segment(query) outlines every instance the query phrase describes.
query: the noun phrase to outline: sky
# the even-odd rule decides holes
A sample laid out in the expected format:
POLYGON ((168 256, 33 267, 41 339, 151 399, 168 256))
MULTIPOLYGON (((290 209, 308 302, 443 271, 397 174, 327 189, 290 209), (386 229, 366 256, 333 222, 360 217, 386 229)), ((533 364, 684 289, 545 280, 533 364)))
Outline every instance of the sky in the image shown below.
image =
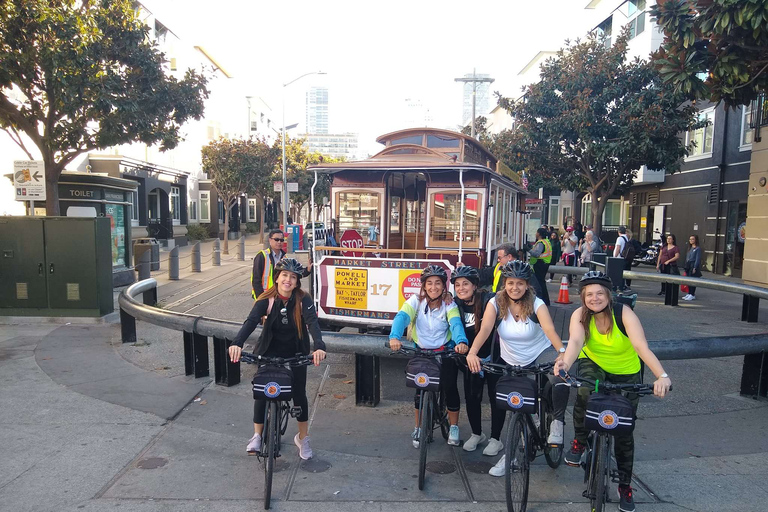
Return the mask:
MULTIPOLYGON (((456 127, 461 121, 463 84, 453 81, 476 69, 478 74, 488 74, 496 80, 490 87, 506 96, 518 96, 523 82, 517 73, 540 51, 561 49, 566 38, 582 37, 596 12, 584 9, 589 0, 478 0, 474 1, 392 0, 385 2, 334 0, 295 0, 287 2, 254 0, 141 0, 144 5, 188 46, 203 46, 232 76, 243 96, 242 102, 235 99, 233 108, 245 108, 245 95, 258 96, 267 101, 279 122, 284 91, 286 125, 304 122, 305 94, 310 86, 326 86, 329 90, 329 122, 332 133, 358 132, 361 152, 372 155, 383 148, 374 141, 379 135, 404 128, 402 117, 406 97, 420 100, 430 111, 436 128, 456 127), (323 71, 326 75, 310 75, 284 88, 283 84, 311 71, 323 71)), ((0 214, 23 212, 22 204, 14 204, 11 183, 0 179, 0 214)), ((0 139, 0 147, 5 153, 10 141, 0 139)))

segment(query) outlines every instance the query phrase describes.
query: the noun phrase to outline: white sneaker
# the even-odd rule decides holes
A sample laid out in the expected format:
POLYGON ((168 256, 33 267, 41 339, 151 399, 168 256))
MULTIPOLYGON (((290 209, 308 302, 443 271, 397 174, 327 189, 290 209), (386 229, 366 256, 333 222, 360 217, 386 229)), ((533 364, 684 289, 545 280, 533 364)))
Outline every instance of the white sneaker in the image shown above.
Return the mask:
POLYGON ((309 441, 309 436, 304 436, 306 437, 300 440, 298 432, 294 438, 294 443, 299 449, 299 454, 301 459, 307 460, 312 458, 313 454, 309 441))
POLYGON ((683 297, 681 298, 684 300, 691 300, 690 297, 692 296, 689 294, 687 294, 683 297))
POLYGON ((449 432, 449 437, 446 444, 453 446, 460 446, 460 431, 458 425, 451 425, 449 432))
POLYGON ((411 438, 412 436, 412 443, 414 448, 418 449, 420 445, 419 439, 420 435, 420 428, 416 427, 412 433, 411 438))
POLYGON ((506 472, 505 463, 505 457, 506 456, 502 455, 498 462, 489 470, 489 475, 496 477, 501 477, 505 476, 505 470, 506 472))
POLYGON ((552 280, 553 279, 547 278, 546 281, 548 283, 550 283, 552 280))
POLYGON ((485 442, 487 439, 485 435, 481 433, 480 435, 472 434, 468 440, 464 443, 463 448, 466 451, 471 452, 476 450, 478 444, 485 442))
POLYGON ((260 434, 254 434, 252 438, 248 442, 246 450, 249 455, 256 455, 261 450, 262 444, 262 438, 260 434))
POLYGON ((490 456, 495 456, 504 448, 503 444, 498 440, 491 438, 483 451, 483 455, 490 456))
POLYGON ((563 445, 563 435, 564 425, 563 421, 558 420, 554 419, 550 425, 550 432, 547 440, 548 444, 556 444, 563 445))
POLYGON ((690 297, 690 298, 686 300, 694 300, 697 298, 693 295, 688 296, 690 297))

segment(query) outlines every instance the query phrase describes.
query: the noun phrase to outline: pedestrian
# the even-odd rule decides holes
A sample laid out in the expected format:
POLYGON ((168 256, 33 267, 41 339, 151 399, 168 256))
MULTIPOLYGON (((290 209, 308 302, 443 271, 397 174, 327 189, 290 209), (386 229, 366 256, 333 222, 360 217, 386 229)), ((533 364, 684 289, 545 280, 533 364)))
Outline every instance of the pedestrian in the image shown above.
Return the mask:
MULTIPOLYGON (((475 373, 480 372, 482 362, 479 355, 494 326, 498 323, 499 357, 508 365, 526 367, 553 361, 566 351, 557 332, 547 307, 542 300, 536 297, 530 284, 533 273, 532 268, 525 262, 515 261, 506 265, 502 271, 505 281, 505 290, 499 292, 489 302, 484 313, 480 330, 475 337, 466 359, 469 369, 475 373)), ((570 390, 567 385, 552 375, 551 380, 553 384, 553 419, 549 426, 548 444, 563 444, 564 417, 570 390)), ((506 472, 505 457, 503 456, 488 473, 493 476, 503 476, 506 472)), ((501 426, 497 430, 492 432, 488 447, 492 445, 500 451, 504 446, 498 439, 501 433, 501 426)), ((500 375, 487 375, 492 396, 496 397, 496 387, 500 375)), ((546 421, 546 417, 539 420, 546 421)))
MULTIPOLYGON (((563 256, 563 262, 565 266, 576 266, 576 252, 578 245, 578 238, 575 236, 573 227, 570 226, 566 228, 566 232, 563 236, 562 248, 563 256)), ((573 275, 569 274, 567 276, 569 287, 572 283, 573 275)))
MULTIPOLYGON (((699 245, 699 240, 698 235, 691 235, 689 238, 689 242, 690 248, 686 256, 685 268, 687 276, 692 277, 701 277, 701 249, 699 245)), ((682 298, 688 301, 697 299, 695 296, 696 286, 689 286, 689 293, 682 298)))
MULTIPOLYGON (((499 439, 504 421, 504 410, 496 407, 495 390, 490 387, 488 376, 481 373, 473 373, 460 365, 463 376, 466 414, 473 433, 463 445, 463 449, 470 452, 476 450, 477 446, 487 441, 487 436, 482 432, 481 409, 484 388, 487 384, 491 413, 491 438, 496 440, 496 443, 491 443, 483 450, 485 455, 494 456, 498 453, 499 439)), ((455 301, 459 309, 466 336, 471 346, 479 330, 488 302, 497 294, 477 288, 481 277, 474 267, 461 266, 451 276, 455 294, 455 301)), ((482 345, 477 354, 482 361, 496 360, 498 356, 498 349, 495 355, 491 353, 491 343, 482 345)), ((488 336, 494 339, 495 327, 488 336)))
POLYGON ((580 258, 580 266, 584 267, 588 267, 590 262, 592 261, 592 257, 598 249, 598 245, 594 238, 594 234, 592 230, 588 230, 585 234, 584 239, 581 241, 580 246, 581 257, 580 258))
MULTIPOLYGON (((657 262, 657 269, 661 274, 679 275, 679 271, 677 263, 679 259, 680 255, 679 249, 676 244, 676 238, 674 234, 668 234, 666 237, 666 244, 662 246, 657 262)), ((663 295, 666 291, 666 283, 661 283, 661 290, 657 295, 663 295)))
MULTIPOLYGON (((595 381, 617 383, 640 383, 642 376, 640 360, 644 362, 655 377, 654 394, 662 398, 671 389, 671 381, 658 359, 649 348, 641 323, 631 308, 612 303, 612 283, 609 277, 598 271, 591 271, 583 276, 579 285, 582 306, 575 310, 571 316, 568 347, 562 359, 556 361, 554 371, 556 375, 562 370, 568 371, 575 360, 579 360, 578 375, 595 381), (621 318, 622 330, 616 318, 621 318)), ((614 452, 618 470, 619 483, 620 511, 631 512, 635 510, 631 485, 634 455, 634 439, 632 433, 614 436, 614 452)), ((591 392, 588 386, 578 387, 577 397, 573 410, 573 419, 575 435, 570 451, 565 454, 565 462, 571 466, 579 466, 587 444, 588 432, 584 425, 587 401, 591 392)), ((637 394, 628 394, 635 417, 639 398, 637 394)))
MULTIPOLYGON (((561 259, 562 251, 561 244, 558 232, 555 230, 551 230, 549 234, 550 242, 552 249, 552 253, 551 262, 557 263, 561 259)), ((551 282, 554 278, 554 273, 550 273, 550 277, 545 282, 551 282)))
MULTIPOLYGON (((244 343, 257 326, 263 322, 263 328, 254 351, 256 355, 287 358, 294 357, 299 353, 306 355, 310 354, 309 335, 313 338, 314 351, 312 355, 316 367, 326 356, 324 344, 312 298, 301 289, 300 280, 306 269, 296 259, 284 258, 275 265, 274 285, 258 297, 241 328, 228 348, 229 357, 234 364, 239 361, 244 343)), ((307 366, 292 367, 293 377, 293 404, 302 410, 297 418, 299 431, 294 438, 301 458, 307 460, 313 456, 308 435, 308 402, 306 394, 307 366)), ((249 440, 246 451, 250 455, 255 455, 260 452, 262 444, 262 435, 266 408, 266 400, 255 400, 253 420, 254 424, 254 436, 249 440)))
MULTIPOLYGON (((496 249, 497 263, 495 266, 486 266, 477 269, 479 276, 479 282, 478 286, 482 288, 488 288, 494 293, 504 289, 503 279, 501 279, 501 268, 506 264, 517 259, 521 259, 520 254, 511 243, 506 243, 501 245, 496 249)), ((540 287, 537 280, 533 280, 532 285, 534 286, 537 296, 541 295, 540 287)), ((456 265, 458 268, 464 266, 463 262, 459 261, 456 265)))
MULTIPOLYGON (((613 257, 620 257, 624 258, 623 266, 623 270, 631 270, 634 251, 629 252, 630 237, 626 226, 621 225, 618 229, 618 235, 614 249, 613 257)), ((630 292, 631 280, 622 280, 622 283, 620 287, 621 291, 630 292)))
MULTIPOLYGON (((273 286, 274 282, 273 276, 275 265, 285 257, 283 250, 283 244, 285 240, 283 231, 279 229, 271 229, 268 235, 269 247, 259 252, 254 258, 251 276, 252 294, 254 301, 263 293, 273 286)), ((309 276, 312 265, 310 261, 309 267, 304 267, 304 272, 303 277, 309 276)))
MULTIPOLYGON (((455 351, 460 354, 464 354, 468 351, 467 341, 458 307, 447 289, 447 272, 441 266, 430 265, 421 272, 421 289, 418 295, 414 294, 403 304, 392 323, 389 342, 391 350, 398 351, 402 345, 400 340, 408 325, 412 326, 413 340, 421 349, 437 349, 444 346, 455 347, 455 351)), ((444 358, 441 365, 440 380, 445 396, 450 426, 448 444, 456 446, 460 445, 460 434, 458 424, 460 405, 460 399, 457 385, 458 367, 454 359, 444 358)), ((419 393, 417 389, 414 401, 415 409, 415 427, 411 437, 414 448, 419 448, 419 393)))
POLYGON ((550 302, 545 279, 548 268, 552 260, 552 247, 547 229, 539 228, 536 233, 536 241, 529 254, 529 263, 532 267, 540 288, 538 296, 544 301, 545 305, 549 306, 550 302))

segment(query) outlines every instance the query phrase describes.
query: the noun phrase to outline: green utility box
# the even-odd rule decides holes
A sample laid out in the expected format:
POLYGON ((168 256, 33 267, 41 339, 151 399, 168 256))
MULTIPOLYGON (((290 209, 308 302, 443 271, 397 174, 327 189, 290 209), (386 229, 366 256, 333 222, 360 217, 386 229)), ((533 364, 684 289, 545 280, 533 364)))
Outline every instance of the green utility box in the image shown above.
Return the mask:
POLYGON ((110 219, 106 217, 88 218, 60 217, 0 217, 0 316, 88 316, 99 317, 113 312, 112 261, 110 219))

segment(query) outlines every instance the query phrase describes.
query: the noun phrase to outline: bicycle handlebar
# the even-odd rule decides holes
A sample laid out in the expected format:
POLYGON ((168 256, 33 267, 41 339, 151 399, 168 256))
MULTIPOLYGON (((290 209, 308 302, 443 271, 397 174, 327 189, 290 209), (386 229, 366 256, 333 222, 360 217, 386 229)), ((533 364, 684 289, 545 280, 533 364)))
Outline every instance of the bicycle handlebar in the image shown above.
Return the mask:
POLYGON ((261 363, 266 364, 283 365, 288 364, 291 366, 307 366, 313 364, 313 359, 312 355, 297 354, 296 356, 288 358, 274 357, 252 354, 254 353, 242 352, 240 356, 240 360, 248 364, 256 364, 261 363))
MULTIPOLYGON (((654 388, 653 384, 628 383, 614 383, 602 381, 597 381, 582 377, 573 377, 563 370, 558 375, 572 386, 579 387, 585 384, 595 388, 597 392, 625 391, 641 395, 650 395, 654 393, 654 388)), ((669 391, 672 391, 672 386, 670 386, 669 391)))
POLYGON ((481 366, 484 371, 495 374, 502 374, 506 372, 517 375, 524 375, 540 373, 548 373, 554 366, 554 362, 542 363, 528 367, 509 365, 505 363, 498 363, 484 362, 481 366))
MULTIPOLYGON (((412 347, 402 344, 400 349, 396 351, 392 351, 393 354, 414 355, 419 355, 427 357, 436 357, 441 356, 445 357, 458 358, 462 356, 462 355, 455 352, 453 348, 443 346, 437 349, 426 349, 418 347, 419 346, 412 347)), ((384 345, 386 348, 390 348, 388 340, 384 345)))

